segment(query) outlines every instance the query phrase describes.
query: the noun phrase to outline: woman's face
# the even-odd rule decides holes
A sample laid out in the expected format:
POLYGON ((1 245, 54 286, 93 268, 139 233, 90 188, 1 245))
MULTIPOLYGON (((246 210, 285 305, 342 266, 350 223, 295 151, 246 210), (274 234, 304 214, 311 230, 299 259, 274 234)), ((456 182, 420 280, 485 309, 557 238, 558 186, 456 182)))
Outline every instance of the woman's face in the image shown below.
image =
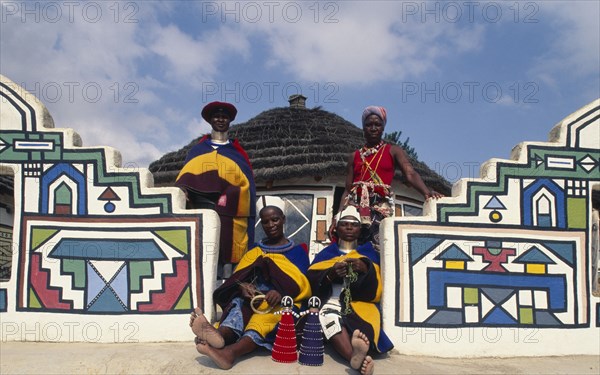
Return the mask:
POLYGON ((382 138, 384 129, 384 124, 380 117, 374 114, 368 116, 364 123, 363 128, 364 137, 368 145, 369 144, 375 144, 379 142, 382 138))
POLYGON ((213 130, 220 132, 224 132, 228 131, 231 120, 228 114, 223 112, 216 112, 210 116, 210 125, 212 126, 213 130))
POLYGON ((260 211, 260 221, 263 229, 268 239, 274 240, 275 239, 281 239, 284 235, 284 231, 285 217, 277 208, 267 207, 260 211))
POLYGON ((342 240, 350 242, 357 240, 360 234, 361 228, 361 224, 356 221, 341 221, 341 220, 337 222, 336 230, 338 237, 342 240))

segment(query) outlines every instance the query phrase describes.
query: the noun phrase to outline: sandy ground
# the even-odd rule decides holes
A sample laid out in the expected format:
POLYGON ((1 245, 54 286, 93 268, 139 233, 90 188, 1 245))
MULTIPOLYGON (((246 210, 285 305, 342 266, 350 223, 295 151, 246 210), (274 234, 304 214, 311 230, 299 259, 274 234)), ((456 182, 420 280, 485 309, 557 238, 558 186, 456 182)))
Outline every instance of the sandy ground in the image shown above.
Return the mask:
MULTIPOLYGON (((193 343, 155 343, 123 344, 0 342, 0 374, 7 374, 330 374, 358 374, 327 349, 323 366, 313 367, 296 364, 284 364, 273 362, 268 352, 260 350, 239 360, 232 369, 225 371, 215 367, 211 360, 197 352, 193 343)), ((375 374, 596 374, 600 374, 600 356, 539 357, 456 359, 400 355, 397 351, 376 359, 375 374)))

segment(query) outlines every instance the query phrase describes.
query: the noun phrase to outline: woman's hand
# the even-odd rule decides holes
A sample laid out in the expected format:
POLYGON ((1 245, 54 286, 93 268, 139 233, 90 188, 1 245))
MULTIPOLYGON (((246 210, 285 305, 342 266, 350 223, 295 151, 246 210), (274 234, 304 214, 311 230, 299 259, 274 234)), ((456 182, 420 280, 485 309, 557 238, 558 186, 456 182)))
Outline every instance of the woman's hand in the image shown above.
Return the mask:
POLYGON ((245 282, 243 282, 239 284, 239 288, 243 297, 249 299, 253 298, 257 293, 258 292, 256 288, 253 284, 245 282))
POLYGON ((425 194, 425 199, 427 200, 431 198, 436 199, 438 199, 444 197, 444 195, 430 188, 429 193, 425 194))
POLYGON ((337 262, 330 269, 326 277, 332 281, 337 278, 342 278, 346 276, 348 268, 347 269, 347 264, 345 261, 337 262))
POLYGON ((274 290, 270 290, 265 294, 265 299, 269 305, 269 306, 273 307, 280 303, 282 299, 282 296, 278 291, 274 290))
POLYGON ((368 267, 366 263, 360 259, 356 258, 348 258, 347 260, 346 258, 346 263, 352 267, 352 270, 358 273, 365 273, 368 271, 368 267))

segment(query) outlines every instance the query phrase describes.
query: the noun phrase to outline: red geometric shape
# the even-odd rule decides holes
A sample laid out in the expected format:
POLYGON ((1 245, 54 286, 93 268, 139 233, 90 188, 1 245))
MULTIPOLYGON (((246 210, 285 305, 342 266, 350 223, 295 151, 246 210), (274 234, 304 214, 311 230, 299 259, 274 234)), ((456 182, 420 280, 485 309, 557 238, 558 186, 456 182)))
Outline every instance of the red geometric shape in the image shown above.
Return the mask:
POLYGON ((98 198, 98 200, 111 201, 119 201, 120 199, 120 197, 109 187, 104 190, 104 191, 98 198))
POLYGON ((508 256, 513 256, 516 254, 516 250, 513 248, 502 248, 499 254, 495 255, 489 252, 488 247, 473 247, 473 254, 478 255, 482 255, 484 262, 491 263, 481 271, 494 272, 508 272, 508 270, 501 265, 508 262, 508 256))
POLYGON ((150 297, 150 302, 147 302, 138 304, 138 311, 144 312, 155 311, 168 311, 172 310, 182 292, 189 282, 188 267, 189 262, 185 259, 175 260, 175 269, 174 273, 164 277, 163 285, 164 287, 162 291, 151 292, 150 297))
POLYGON ((72 210, 72 208, 70 204, 66 205, 62 204, 55 204, 54 211, 55 214, 71 214, 72 210))
POLYGON ((38 297, 43 308, 50 309, 72 310, 72 303, 66 302, 61 302, 61 293, 59 289, 49 285, 50 276, 49 271, 45 270, 41 267, 41 254, 36 253, 31 255, 30 273, 31 287, 35 290, 37 297, 38 297))

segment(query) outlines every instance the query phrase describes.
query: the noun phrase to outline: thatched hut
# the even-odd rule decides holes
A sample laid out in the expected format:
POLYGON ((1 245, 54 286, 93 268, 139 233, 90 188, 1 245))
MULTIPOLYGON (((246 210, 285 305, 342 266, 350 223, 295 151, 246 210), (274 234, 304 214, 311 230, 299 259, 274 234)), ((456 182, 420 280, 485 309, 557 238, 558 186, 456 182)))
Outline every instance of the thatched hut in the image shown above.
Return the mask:
MULTIPOLYGON (((311 254, 319 251, 328 241, 326 232, 343 192, 348 155, 363 144, 363 134, 361 129, 337 115, 318 108, 308 109, 302 104, 306 98, 299 96, 292 96, 289 107, 274 108, 263 112, 244 123, 233 125, 230 129, 230 136, 237 138, 248 153, 254 170, 258 195, 281 195, 286 202, 286 234, 299 242, 310 244, 311 254)), ((167 154, 150 165, 157 186, 172 186, 181 168, 188 151, 199 139, 195 139, 182 149, 167 154)), ((423 198, 417 191, 403 183, 402 176, 398 173, 392 186, 396 195, 396 216, 420 216, 423 198)), ((427 185, 445 194, 450 195, 450 184, 423 163, 412 159, 413 165, 427 185)), ((261 238, 260 228, 257 228, 257 238, 261 238)))

